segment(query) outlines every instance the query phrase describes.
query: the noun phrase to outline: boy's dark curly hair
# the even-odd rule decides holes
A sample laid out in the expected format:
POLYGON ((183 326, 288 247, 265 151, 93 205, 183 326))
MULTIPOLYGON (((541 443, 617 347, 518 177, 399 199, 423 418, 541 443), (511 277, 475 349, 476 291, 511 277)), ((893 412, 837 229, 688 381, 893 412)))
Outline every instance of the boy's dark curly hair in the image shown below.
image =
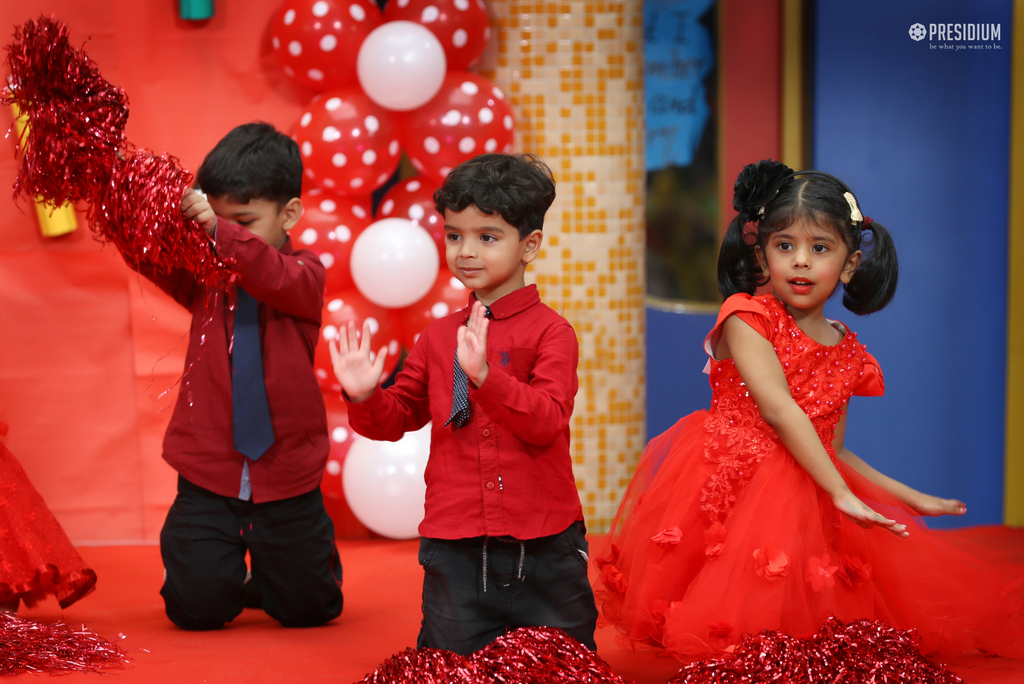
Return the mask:
POLYGON ((443 216, 447 208, 458 213, 473 204, 484 214, 498 215, 507 223, 517 228, 521 240, 536 230, 542 230, 545 213, 555 199, 555 185, 551 169, 535 155, 491 153, 481 155, 464 162, 451 171, 433 197, 437 211, 443 216))

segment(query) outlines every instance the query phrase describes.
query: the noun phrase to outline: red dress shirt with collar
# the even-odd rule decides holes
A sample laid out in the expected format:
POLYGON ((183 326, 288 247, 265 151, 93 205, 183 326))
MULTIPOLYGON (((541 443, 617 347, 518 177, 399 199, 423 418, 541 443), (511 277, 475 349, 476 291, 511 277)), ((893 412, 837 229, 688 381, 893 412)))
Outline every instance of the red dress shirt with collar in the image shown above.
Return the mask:
MULTIPOLYGON (((218 219, 214 247, 222 259, 233 260, 239 284, 258 301, 264 376, 275 442, 258 461, 248 461, 253 500, 256 504, 305 494, 320 485, 329 449, 325 404, 313 370, 313 357, 320 329, 326 271, 313 251, 294 249, 288 239, 279 250, 236 224, 218 219)), ((206 307, 208 288, 183 269, 164 274, 144 263, 138 270, 193 313, 190 340, 177 401, 163 441, 163 458, 188 481, 224 496, 238 497, 244 458, 233 446, 230 344, 233 327, 234 286, 213 292, 209 311, 206 307)))
POLYGON ((454 363, 458 328, 468 321, 469 307, 430 324, 421 334, 392 387, 377 390, 361 403, 348 402, 350 424, 357 432, 372 439, 393 441, 431 421, 431 448, 425 473, 426 487, 425 516, 418 530, 423 537, 449 539, 506 535, 524 540, 560 533, 583 515, 573 473, 570 449, 570 421, 577 389, 578 340, 570 323, 541 301, 533 284, 506 295, 489 306, 492 315, 487 334, 488 375, 478 389, 470 382, 470 421, 462 427, 446 426, 452 408, 454 363))

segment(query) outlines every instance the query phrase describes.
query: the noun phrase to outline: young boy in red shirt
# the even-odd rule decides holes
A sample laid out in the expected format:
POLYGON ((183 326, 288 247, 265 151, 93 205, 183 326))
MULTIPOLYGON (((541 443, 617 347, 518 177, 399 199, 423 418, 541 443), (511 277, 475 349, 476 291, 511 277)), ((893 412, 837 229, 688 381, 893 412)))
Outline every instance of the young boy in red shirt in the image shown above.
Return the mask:
POLYGON ((294 248, 286 233, 301 217, 302 160, 296 142, 266 123, 249 123, 234 128, 208 153, 196 177, 206 196, 187 189, 181 210, 205 229, 219 258, 232 261, 238 282, 214 292, 183 268, 167 272, 142 262, 137 269, 192 313, 191 335, 178 399, 164 438, 163 457, 179 474, 177 495, 161 531, 160 544, 166 575, 161 591, 169 619, 184 630, 218 629, 241 613, 249 595, 258 597, 265 612, 286 626, 318 626, 342 613, 341 564, 319 487, 329 450, 325 407, 312 365, 321 319, 326 271, 314 253, 294 248), (251 584, 246 585, 246 551, 251 558, 251 584))
POLYGON ((379 389, 386 348, 371 360, 370 331, 364 324, 360 341, 352 323, 332 348, 335 372, 343 388, 352 428, 368 438, 394 441, 432 421, 430 454, 425 474, 427 488, 419 560, 424 569, 423 619, 417 645, 468 654, 483 647, 510 628, 533 626, 557 627, 593 650, 597 611, 587 575, 587 541, 570 455, 570 419, 577 390, 578 341, 569 322, 540 301, 535 285, 525 286, 525 268, 536 258, 541 245, 543 218, 556 193, 549 167, 532 155, 483 154, 454 168, 433 198, 446 223, 446 260, 450 271, 471 291, 470 306, 431 324, 423 331, 391 388, 379 389))

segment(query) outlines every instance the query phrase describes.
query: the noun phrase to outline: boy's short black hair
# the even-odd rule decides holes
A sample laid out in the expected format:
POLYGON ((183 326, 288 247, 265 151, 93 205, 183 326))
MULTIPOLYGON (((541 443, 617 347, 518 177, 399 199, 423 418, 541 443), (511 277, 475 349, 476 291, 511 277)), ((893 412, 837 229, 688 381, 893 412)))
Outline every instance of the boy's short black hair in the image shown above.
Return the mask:
POLYGON ((460 164, 447 175, 442 185, 434 194, 435 209, 443 216, 447 208, 459 213, 471 204, 485 214, 498 215, 509 224, 518 228, 521 240, 536 230, 542 230, 545 213, 555 199, 555 185, 550 168, 535 155, 492 153, 477 156, 460 164))
POLYGON ((254 122, 238 126, 225 135, 207 155, 197 174, 197 185, 208 196, 226 198, 243 204, 255 199, 274 201, 280 206, 301 195, 303 166, 297 142, 267 123, 254 122))

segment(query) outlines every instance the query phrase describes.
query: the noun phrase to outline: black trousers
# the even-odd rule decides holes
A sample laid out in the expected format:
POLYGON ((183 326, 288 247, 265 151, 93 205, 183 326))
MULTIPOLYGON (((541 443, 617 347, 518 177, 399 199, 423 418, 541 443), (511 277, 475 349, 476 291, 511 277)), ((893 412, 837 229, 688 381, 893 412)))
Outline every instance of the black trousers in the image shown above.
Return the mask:
POLYGON ((421 538, 419 560, 424 569, 423 616, 417 647, 440 648, 467 656, 490 643, 509 629, 531 626, 557 627, 592 650, 596 650, 594 635, 598 615, 592 589, 587 576, 587 544, 584 525, 578 521, 559 534, 523 541, 481 537, 455 540, 421 538))
POLYGON ((299 496, 260 504, 222 496, 191 483, 179 474, 178 493, 161 530, 160 543, 166 578, 161 591, 169 619, 179 627, 190 630, 219 629, 239 615, 244 607, 245 551, 250 553, 252 578, 266 613, 284 625, 296 627, 319 625, 339 616, 343 607, 341 562, 335 545, 333 523, 325 511, 320 488, 299 496))

